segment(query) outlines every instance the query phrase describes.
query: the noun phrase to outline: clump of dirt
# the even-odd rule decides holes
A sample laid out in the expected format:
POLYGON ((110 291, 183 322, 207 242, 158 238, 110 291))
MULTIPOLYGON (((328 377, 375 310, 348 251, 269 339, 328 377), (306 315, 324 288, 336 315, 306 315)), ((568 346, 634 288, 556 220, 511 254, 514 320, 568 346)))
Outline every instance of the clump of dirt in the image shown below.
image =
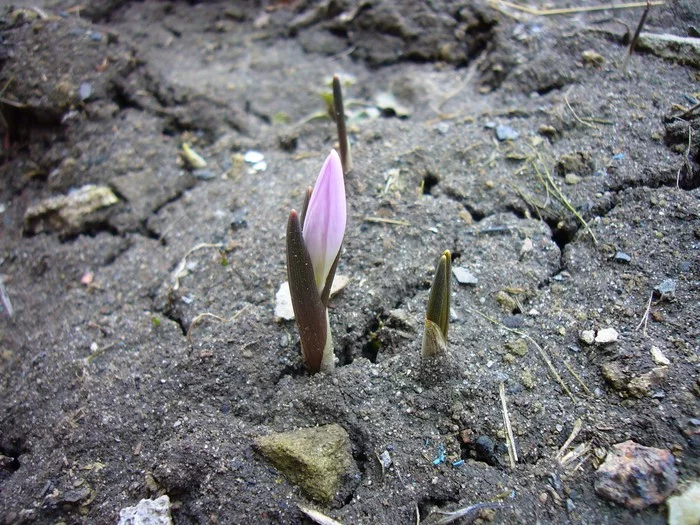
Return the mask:
MULTIPOLYGON (((304 523, 305 493, 274 469, 253 447, 260 436, 335 423, 348 433, 356 477, 324 513, 343 523, 413 523, 483 502, 497 502, 465 517, 502 523, 578 523, 593 515, 610 522, 665 523, 664 496, 641 509, 603 500, 594 490, 595 473, 614 445, 629 441, 659 450, 680 486, 700 475, 697 286, 700 228, 697 70, 651 54, 634 54, 623 74, 628 28, 636 27, 642 9, 538 11, 480 2, 282 2, 276 3, 94 2, 84 10, 62 0, 2 8, 0 17, 0 129, 2 133, 0 207, 0 492, 0 523, 115 523, 121 509, 167 493, 174 522, 304 523), (351 280, 331 302, 330 319, 338 362, 335 373, 309 376, 303 367, 295 325, 274 317, 274 295, 286 279, 284 230, 289 210, 299 204, 337 138, 324 97, 333 72, 343 78, 354 166, 346 176, 349 224, 337 272, 351 280), (464 279, 453 279, 448 361, 427 366, 419 358, 425 312, 436 261, 447 248, 464 279), (69 231, 51 213, 89 188, 111 196, 100 209, 72 207, 69 231), (185 143, 207 162, 194 167, 182 158, 185 143)), ((689 22, 674 15, 684 4, 652 7, 645 31, 685 35, 689 22)))

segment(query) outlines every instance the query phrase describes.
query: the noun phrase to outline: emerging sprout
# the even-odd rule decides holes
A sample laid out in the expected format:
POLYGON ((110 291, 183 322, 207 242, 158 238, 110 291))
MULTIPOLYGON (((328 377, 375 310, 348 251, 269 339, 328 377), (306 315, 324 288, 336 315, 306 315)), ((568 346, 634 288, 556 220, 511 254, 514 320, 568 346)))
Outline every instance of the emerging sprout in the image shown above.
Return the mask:
POLYGON ((449 324, 451 288, 451 254, 447 249, 441 257, 438 263, 431 290, 427 309, 424 334, 422 346, 422 357, 428 357, 438 355, 445 352, 447 345, 447 336, 449 324))
POLYGON ((331 371, 334 367, 334 357, 327 309, 331 287, 337 266, 346 224, 346 205, 343 173, 340 158, 333 149, 324 163, 313 190, 308 188, 301 216, 293 209, 290 214, 287 229, 287 268, 291 299, 300 334, 302 356, 311 374, 320 370, 331 371))
POLYGON ((344 107, 340 80, 338 75, 334 75, 333 80, 333 96, 334 114, 337 126, 338 138, 339 142, 340 156, 344 173, 348 173, 352 168, 352 160, 349 141, 347 134, 344 107))

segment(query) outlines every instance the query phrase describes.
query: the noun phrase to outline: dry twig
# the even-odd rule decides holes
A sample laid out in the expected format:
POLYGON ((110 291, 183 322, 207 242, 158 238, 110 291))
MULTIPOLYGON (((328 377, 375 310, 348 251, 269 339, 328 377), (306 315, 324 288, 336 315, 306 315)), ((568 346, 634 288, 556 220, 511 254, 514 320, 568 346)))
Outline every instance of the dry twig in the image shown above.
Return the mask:
POLYGON ((622 65, 622 72, 627 73, 628 64, 635 49, 639 36, 644 25, 649 12, 651 7, 651 2, 648 0, 647 1, 646 7, 640 19, 639 23, 633 36, 630 42, 627 53, 622 65))
POLYGON ((692 167, 690 163, 690 152, 692 144, 692 128, 690 124, 688 124, 688 145, 686 150, 684 154, 684 160, 683 164, 679 168, 677 174, 676 187, 680 190, 680 185, 681 173, 684 166, 689 177, 692 171, 692 167))

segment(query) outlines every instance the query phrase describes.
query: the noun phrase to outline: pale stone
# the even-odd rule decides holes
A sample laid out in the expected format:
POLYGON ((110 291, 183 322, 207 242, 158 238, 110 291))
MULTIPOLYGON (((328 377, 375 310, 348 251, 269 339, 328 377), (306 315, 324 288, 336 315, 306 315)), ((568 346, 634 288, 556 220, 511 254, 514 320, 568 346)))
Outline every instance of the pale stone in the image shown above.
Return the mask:
POLYGON ((605 329, 599 330, 595 338, 595 342, 599 344, 610 344, 616 342, 618 339, 618 333, 615 329, 611 328, 607 328, 605 329))
POLYGON ((653 345, 650 351, 652 358, 656 364, 661 365, 667 366, 671 363, 669 359, 665 356, 659 348, 653 345))
POLYGON ((118 525, 173 525, 171 514, 171 504, 168 496, 164 495, 154 500, 148 499, 142 499, 136 506, 124 508, 120 511, 118 525))
POLYGON ((700 482, 695 481, 680 495, 671 497, 667 500, 668 514, 668 525, 697 525, 700 521, 700 482))

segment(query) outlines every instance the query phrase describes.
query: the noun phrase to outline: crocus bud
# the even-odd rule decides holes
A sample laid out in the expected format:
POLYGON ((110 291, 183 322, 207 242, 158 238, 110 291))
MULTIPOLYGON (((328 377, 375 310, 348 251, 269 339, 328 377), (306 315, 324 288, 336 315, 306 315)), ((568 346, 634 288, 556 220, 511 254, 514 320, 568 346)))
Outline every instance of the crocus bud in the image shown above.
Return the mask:
POLYGON ((292 304, 299 329, 303 359, 312 374, 321 370, 330 371, 334 368, 334 355, 327 309, 331 286, 338 262, 346 224, 346 208, 343 172, 338 154, 332 149, 323 166, 313 189, 308 189, 300 218, 296 211, 291 211, 287 227, 287 263, 289 287, 292 304))
POLYGON ((431 290, 427 309, 424 335, 422 347, 422 357, 428 357, 438 355, 444 352, 447 346, 447 336, 449 324, 451 292, 451 253, 446 249, 438 263, 431 290))
POLYGON ((326 295, 323 290, 330 287, 344 235, 346 224, 346 208, 345 191, 341 161, 335 150, 332 150, 325 161, 315 184, 304 216, 303 233, 304 243, 308 251, 312 263, 316 284, 319 294, 326 295))

